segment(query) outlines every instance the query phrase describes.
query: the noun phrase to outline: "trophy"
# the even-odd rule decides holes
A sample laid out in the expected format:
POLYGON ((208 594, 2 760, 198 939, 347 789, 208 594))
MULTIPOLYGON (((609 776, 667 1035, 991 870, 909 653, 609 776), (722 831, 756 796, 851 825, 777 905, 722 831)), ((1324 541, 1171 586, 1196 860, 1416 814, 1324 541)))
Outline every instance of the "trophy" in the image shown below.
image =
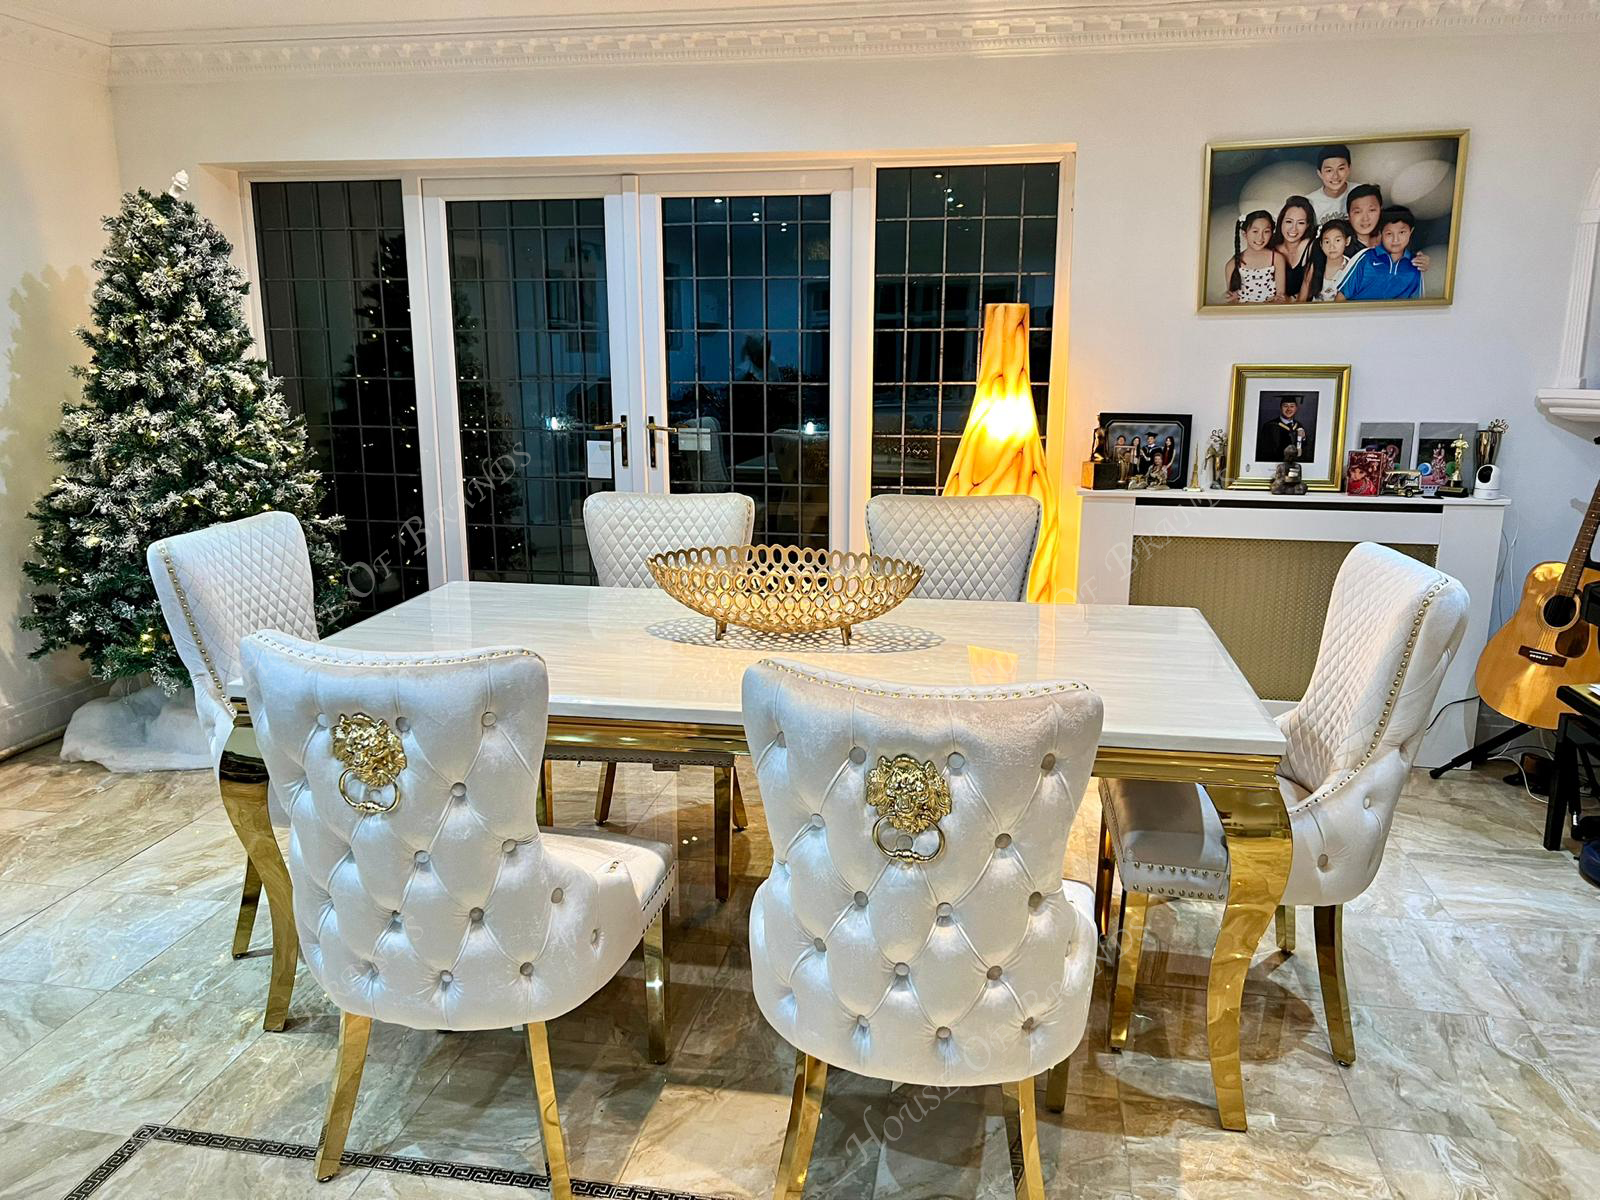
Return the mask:
POLYGON ((1476 451, 1475 494, 1481 499, 1498 499, 1502 494, 1501 489, 1500 470, 1497 463, 1503 437, 1509 426, 1503 418, 1490 421, 1489 427, 1476 433, 1476 451))

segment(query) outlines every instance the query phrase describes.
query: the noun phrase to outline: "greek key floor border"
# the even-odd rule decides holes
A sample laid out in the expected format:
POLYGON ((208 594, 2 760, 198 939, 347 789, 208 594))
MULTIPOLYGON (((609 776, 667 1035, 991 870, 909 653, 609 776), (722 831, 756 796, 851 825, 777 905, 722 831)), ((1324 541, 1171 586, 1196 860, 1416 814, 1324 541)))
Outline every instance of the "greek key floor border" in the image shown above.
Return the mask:
MULTIPOLYGON (((93 1196, 148 1144, 162 1143, 311 1162, 317 1153, 313 1146, 151 1124, 143 1125, 62 1199, 83 1200, 93 1196)), ((465 1181, 518 1190, 548 1189, 548 1175, 449 1161, 352 1152, 345 1152, 341 1161, 346 1168, 381 1170, 397 1174, 465 1181)), ((708 1196, 646 1186, 572 1179, 573 1196, 609 1200, 718 1200, 708 1196)))

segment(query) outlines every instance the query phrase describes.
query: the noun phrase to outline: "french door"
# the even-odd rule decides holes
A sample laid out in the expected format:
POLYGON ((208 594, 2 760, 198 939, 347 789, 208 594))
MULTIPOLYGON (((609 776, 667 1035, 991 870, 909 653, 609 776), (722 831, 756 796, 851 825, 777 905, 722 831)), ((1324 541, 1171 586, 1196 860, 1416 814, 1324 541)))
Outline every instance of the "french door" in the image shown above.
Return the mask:
POLYGON ((582 584, 594 581, 581 516, 584 499, 597 490, 740 491, 756 501, 756 540, 823 546, 844 542, 848 465, 843 436, 848 412, 851 171, 823 170, 423 180, 422 197, 433 412, 419 436, 432 440, 440 474, 439 555, 445 578, 582 584))

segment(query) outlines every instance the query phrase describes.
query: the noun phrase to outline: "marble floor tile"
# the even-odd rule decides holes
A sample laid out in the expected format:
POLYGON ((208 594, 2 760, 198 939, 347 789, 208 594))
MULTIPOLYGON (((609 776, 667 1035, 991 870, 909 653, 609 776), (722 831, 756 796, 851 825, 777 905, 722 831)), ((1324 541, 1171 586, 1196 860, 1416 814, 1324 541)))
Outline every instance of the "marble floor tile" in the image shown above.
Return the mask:
POLYGON ((77 807, 61 813, 51 822, 34 822, 0 835, 0 881, 16 881, 65 886, 83 886, 182 827, 189 818, 179 813, 159 814, 153 811, 140 811, 143 796, 164 790, 157 784, 146 784, 139 795, 131 799, 112 799, 108 791, 102 803, 77 807))
POLYGON ((102 994, 95 990, 44 984, 0 982, 0 1062, 9 1062, 97 999, 102 994))
MULTIPOLYGON (((1476 948, 1470 927, 1452 922, 1394 919, 1358 913, 1348 915, 1343 922, 1343 941, 1348 995, 1352 1004, 1420 1009, 1432 1011, 1517 1017, 1524 1013, 1476 948)), ((1306 946, 1307 956, 1315 953, 1313 946, 1306 946)))
POLYGON ((52 814, 43 811, 13 808, 11 809, 0 809, 0 834, 24 828, 49 818, 52 814))
POLYGON ((125 1134, 110 1135, 25 1121, 17 1121, 0 1118, 0 1200, 52 1200, 66 1194, 116 1150, 125 1140, 125 1134))
POLYGON ((51 983, 103 989, 113 987, 224 906, 219 902, 84 890, 77 891, 0 936, 0 980, 51 983))
POLYGON ((1546 927, 1593 928, 1600 923, 1600 888, 1588 887, 1577 875, 1573 856, 1563 852, 1536 856, 1515 855, 1496 857, 1454 854, 1413 853, 1408 856, 1451 919, 1546 927))
MULTIPOLYGON (((647 1050, 648 1030, 642 952, 637 949, 618 975, 578 1008, 550 1022, 550 1036, 557 1040, 626 1048, 642 1058, 647 1050)), ((729 951, 722 945, 680 939, 675 926, 668 933, 668 1047, 672 1052, 683 1046, 703 1007, 712 997, 720 997, 722 961, 729 951)))
POLYGON ((751 989, 749 950, 740 944, 728 950, 708 997, 697 1013, 682 1045, 687 1052, 714 1057, 725 1056, 769 1065, 781 1069, 793 1066, 794 1050, 770 1026, 760 1012, 751 989))
POLYGON ((1376 876, 1367 890, 1344 906, 1347 918, 1358 913, 1376 916, 1425 920, 1443 918, 1447 915, 1444 906, 1434 894, 1405 852, 1392 844, 1386 849, 1376 876))
POLYGON ((1546 854, 1541 844, 1544 800, 1530 799, 1522 788, 1511 788, 1498 780, 1505 768, 1498 764, 1496 769, 1477 772, 1463 780, 1444 779, 1425 788, 1415 783, 1406 790, 1397 806, 1391 832, 1391 846, 1408 853, 1491 856, 1520 855, 1540 856, 1546 854), (1530 830, 1541 831, 1530 838, 1530 830))
POLYGON ((367 1177, 366 1170, 347 1168, 327 1184, 318 1184, 310 1161, 152 1141, 146 1145, 96 1193, 96 1200, 226 1200, 271 1196, 272 1200, 346 1200, 355 1195, 367 1177))
POLYGON ((1517 927, 1483 923, 1463 926, 1476 951, 1528 1019, 1543 1022, 1563 1022, 1590 1029, 1600 1029, 1600 943, 1591 930, 1559 924, 1541 928, 1517 927))
POLYGON ((4 933, 72 892, 72 888, 26 883, 10 883, 0 882, 0 933, 4 933))
POLYGON ((259 1011, 108 992, 10 1062, 0 1103, 0 1116, 127 1136, 142 1122, 167 1123, 261 1033, 259 1011))
POLYGON ((95 879, 92 886, 98 891, 128 892, 237 903, 241 893, 246 855, 231 825, 193 821, 95 879))
POLYGON ((1560 1139, 1600 1152, 1600 1114, 1585 1109, 1577 1092, 1532 1029, 1522 1020, 1380 1008, 1354 1009, 1357 1061, 1344 1080, 1362 1122, 1371 1127, 1485 1139, 1560 1139))
POLYGON ((75 807, 88 795, 115 787, 121 777, 108 772, 97 764, 62 761, 59 756, 61 744, 58 739, 22 753, 3 762, 5 787, 0 790, 0 809, 18 808, 39 811, 61 811, 75 807))
POLYGON ((1577 1200, 1594 1194, 1596 1177, 1600 1177, 1600 1155, 1551 1139, 1540 1141, 1507 1141, 1373 1129, 1368 1134, 1396 1200, 1577 1200))
MULTIPOLYGON (((338 1038, 338 1017, 316 1017, 277 1033, 262 1033, 189 1095, 172 1124, 215 1132, 316 1145, 324 1121, 338 1038)), ((346 1149, 382 1152, 427 1098, 475 1034, 435 1033, 375 1022, 346 1149)), ((253 1008, 247 1014, 259 1032, 260 1012, 253 1008)))

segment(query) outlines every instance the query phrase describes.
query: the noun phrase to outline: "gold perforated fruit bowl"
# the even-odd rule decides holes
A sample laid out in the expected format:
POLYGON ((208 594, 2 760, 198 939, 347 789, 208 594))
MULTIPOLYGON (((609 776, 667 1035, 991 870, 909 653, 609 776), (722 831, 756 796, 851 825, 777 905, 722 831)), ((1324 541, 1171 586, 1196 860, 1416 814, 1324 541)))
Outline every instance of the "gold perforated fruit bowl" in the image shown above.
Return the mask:
POLYGON ((789 634, 839 628, 844 644, 849 645, 852 626, 882 616, 900 604, 920 582, 923 568, 907 561, 866 554, 779 545, 762 544, 680 549, 651 555, 646 562, 659 587, 689 608, 715 620, 718 640, 731 624, 763 632, 789 634))

